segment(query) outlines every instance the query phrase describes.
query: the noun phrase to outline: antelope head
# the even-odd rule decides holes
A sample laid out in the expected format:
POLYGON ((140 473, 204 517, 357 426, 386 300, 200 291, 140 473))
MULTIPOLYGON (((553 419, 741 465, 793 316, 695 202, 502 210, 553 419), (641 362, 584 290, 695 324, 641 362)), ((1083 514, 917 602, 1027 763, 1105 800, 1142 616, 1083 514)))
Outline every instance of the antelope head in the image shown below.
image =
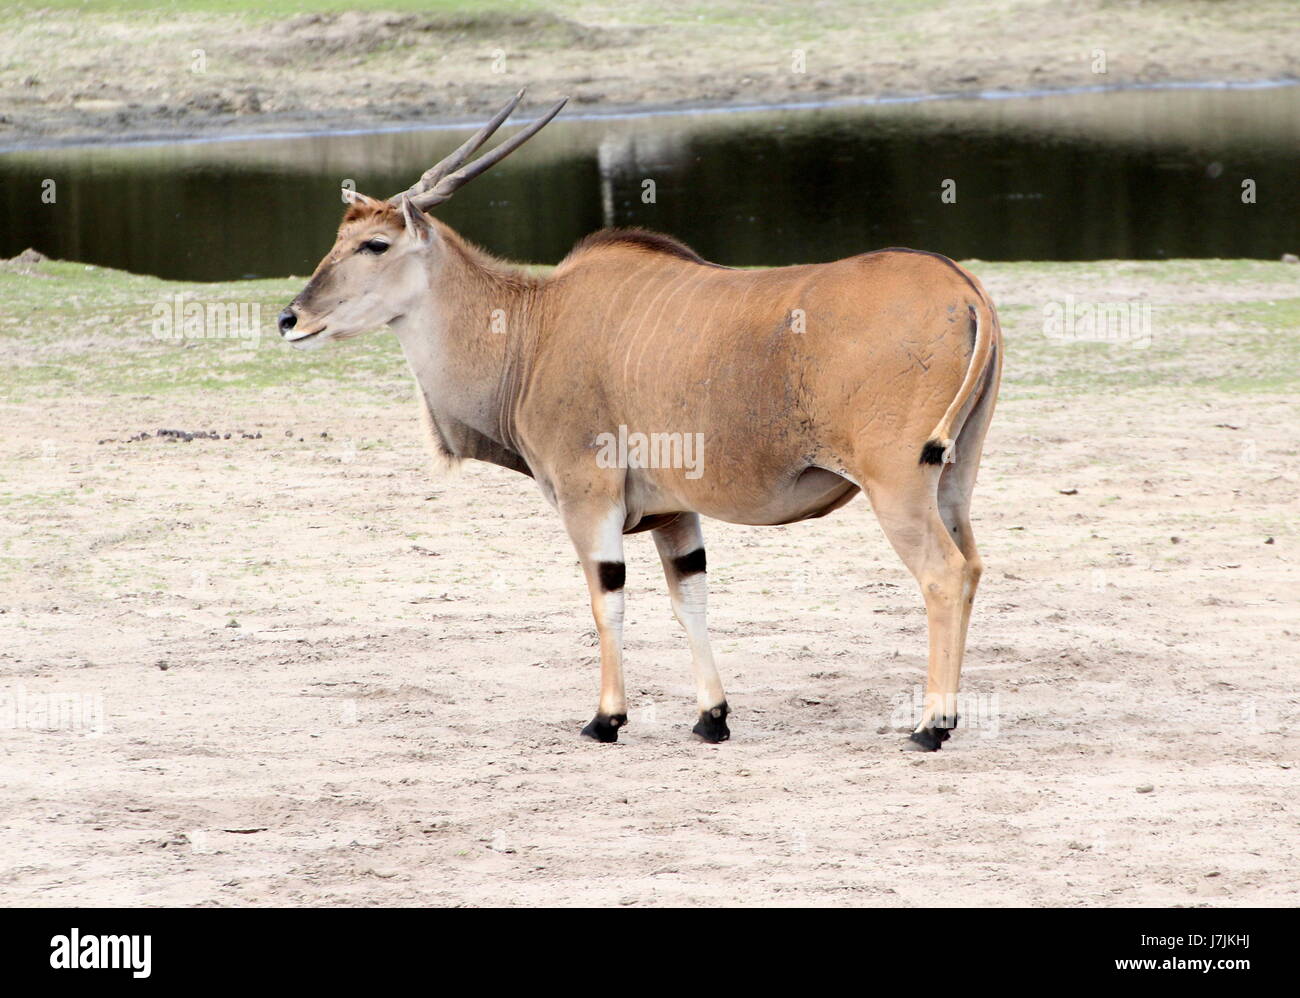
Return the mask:
POLYGON ((552 120, 568 100, 562 99, 540 118, 478 159, 466 162, 514 111, 524 94, 522 89, 464 144, 428 170, 410 188, 384 201, 344 188, 343 195, 348 205, 331 251, 320 261, 307 285, 279 315, 279 333, 297 348, 319 347, 329 340, 344 339, 387 325, 403 317, 427 296, 437 273, 442 246, 437 228, 425 211, 448 200, 457 189, 506 157, 552 120))

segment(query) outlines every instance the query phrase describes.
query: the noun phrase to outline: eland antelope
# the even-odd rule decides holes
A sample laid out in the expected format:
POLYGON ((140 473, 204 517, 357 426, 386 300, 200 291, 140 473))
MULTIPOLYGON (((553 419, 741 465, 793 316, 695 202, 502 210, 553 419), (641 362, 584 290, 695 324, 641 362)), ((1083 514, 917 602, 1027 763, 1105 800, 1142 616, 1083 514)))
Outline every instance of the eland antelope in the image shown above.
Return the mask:
POLYGON ((728 707, 706 630, 706 565, 701 516, 752 525, 782 525, 826 515, 865 491, 889 542, 920 585, 928 619, 929 657, 925 705, 908 747, 937 750, 956 725, 956 698, 969 618, 982 567, 967 512, 1000 381, 1002 349, 998 314, 976 278, 943 255, 891 248, 822 264, 745 271, 710 263, 673 238, 639 230, 605 230, 583 239, 548 276, 535 276, 492 258, 425 213, 515 149, 553 118, 565 101, 490 152, 470 159, 518 105, 522 91, 473 136, 404 192, 382 201, 352 191, 333 247, 279 319, 280 334, 296 347, 312 347, 386 326, 394 331, 415 377, 423 420, 436 450, 448 459, 487 461, 531 476, 563 521, 586 576, 601 649, 599 709, 582 734, 613 743, 627 720, 622 654, 625 534, 651 530, 665 570, 674 613, 685 630, 692 654, 699 715, 693 733, 712 743, 728 739, 728 707))

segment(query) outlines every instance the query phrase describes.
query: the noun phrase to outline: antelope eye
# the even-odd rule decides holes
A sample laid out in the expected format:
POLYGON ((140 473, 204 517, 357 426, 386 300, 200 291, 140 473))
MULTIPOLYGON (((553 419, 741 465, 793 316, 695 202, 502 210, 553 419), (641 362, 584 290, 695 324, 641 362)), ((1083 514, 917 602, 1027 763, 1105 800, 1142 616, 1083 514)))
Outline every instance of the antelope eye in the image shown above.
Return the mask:
POLYGON ((365 251, 373 253, 377 255, 386 252, 389 247, 389 242, 379 239, 372 239, 363 243, 360 248, 365 251))

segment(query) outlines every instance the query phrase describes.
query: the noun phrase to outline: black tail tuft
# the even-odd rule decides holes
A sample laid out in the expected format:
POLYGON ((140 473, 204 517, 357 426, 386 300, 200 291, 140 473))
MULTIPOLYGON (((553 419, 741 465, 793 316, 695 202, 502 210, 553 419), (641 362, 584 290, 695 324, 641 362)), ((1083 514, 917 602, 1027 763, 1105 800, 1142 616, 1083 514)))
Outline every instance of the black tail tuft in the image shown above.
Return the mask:
POLYGON ((945 447, 940 441, 932 439, 925 444, 921 452, 919 464, 931 464, 938 465, 943 463, 945 447))

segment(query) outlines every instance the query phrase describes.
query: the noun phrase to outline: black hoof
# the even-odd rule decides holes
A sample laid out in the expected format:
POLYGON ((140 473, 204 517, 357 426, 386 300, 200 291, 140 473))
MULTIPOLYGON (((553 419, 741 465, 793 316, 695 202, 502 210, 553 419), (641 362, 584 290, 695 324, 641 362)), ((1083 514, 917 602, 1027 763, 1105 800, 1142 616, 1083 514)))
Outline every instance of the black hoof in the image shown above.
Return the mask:
POLYGON ((627 718, 626 714, 614 715, 597 714, 587 726, 583 728, 581 734, 586 737, 605 743, 617 742, 619 729, 627 724, 627 718))
POLYGON ((730 739, 730 733, 726 720, 730 708, 724 700, 720 705, 700 713, 699 719, 691 731, 701 739, 710 743, 719 743, 730 739))
POLYGON ((931 752, 940 750, 943 743, 949 739, 950 733, 948 729, 936 728, 927 728, 912 732, 909 736, 909 742, 906 748, 912 751, 924 751, 931 752))
POLYGON ((941 747, 950 737, 951 730, 957 727, 959 717, 955 714, 951 716, 938 715, 933 718, 929 727, 910 733, 907 749, 913 751, 938 751, 941 747))

